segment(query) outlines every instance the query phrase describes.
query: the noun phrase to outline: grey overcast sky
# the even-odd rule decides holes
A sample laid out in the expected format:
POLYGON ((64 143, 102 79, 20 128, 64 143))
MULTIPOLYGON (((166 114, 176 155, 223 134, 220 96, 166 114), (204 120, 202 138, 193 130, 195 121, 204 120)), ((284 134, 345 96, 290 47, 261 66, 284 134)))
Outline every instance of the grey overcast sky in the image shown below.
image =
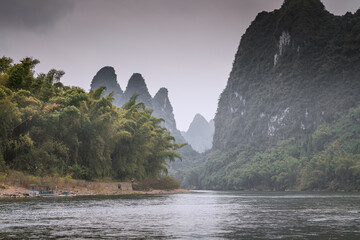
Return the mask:
MULTIPOLYGON (((27 56, 39 59, 40 63, 36 68, 37 73, 46 72, 53 68, 67 72, 61 81, 67 85, 78 86, 88 91, 93 77, 102 66, 114 66, 120 86, 124 90, 132 73, 138 72, 143 75, 152 96, 162 87, 168 88, 170 100, 173 106, 178 128, 186 131, 196 112, 200 113, 208 120, 212 119, 216 112, 219 95, 225 87, 239 42, 246 29, 260 11, 271 11, 281 7, 283 0, 0 0, 0 56, 10 56, 16 62, 27 56)), ((323 0, 326 9, 336 15, 344 15, 347 11, 354 12, 360 7, 360 0, 323 0)))

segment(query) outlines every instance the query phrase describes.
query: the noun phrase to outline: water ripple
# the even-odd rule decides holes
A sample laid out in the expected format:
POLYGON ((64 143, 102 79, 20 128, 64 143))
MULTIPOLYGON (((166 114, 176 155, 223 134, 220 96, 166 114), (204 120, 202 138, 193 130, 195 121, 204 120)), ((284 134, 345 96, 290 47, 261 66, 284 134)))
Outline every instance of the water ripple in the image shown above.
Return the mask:
POLYGON ((258 193, 236 192, 219 192, 208 191, 189 194, 147 196, 142 195, 107 197, 88 197, 65 199, 33 199, 22 201, 0 201, 0 239, 27 239, 31 238, 54 239, 350 239, 360 239, 360 194, 300 193, 258 193))

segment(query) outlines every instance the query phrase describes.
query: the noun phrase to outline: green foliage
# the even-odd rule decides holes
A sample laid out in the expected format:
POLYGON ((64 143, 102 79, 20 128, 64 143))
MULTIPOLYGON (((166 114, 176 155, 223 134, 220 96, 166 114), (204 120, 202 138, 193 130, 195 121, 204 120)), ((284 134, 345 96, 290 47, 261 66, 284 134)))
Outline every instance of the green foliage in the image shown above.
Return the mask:
POLYGON ((0 74, 2 74, 6 72, 12 65, 11 65, 13 61, 12 59, 4 56, 1 58, 0 59, 0 74))
POLYGON ((262 152, 256 151, 252 153, 248 151, 216 151, 210 154, 206 163, 202 168, 194 170, 188 172, 184 185, 188 187, 223 189, 275 190, 318 190, 325 189, 334 191, 341 190, 360 190, 360 106, 351 110, 332 124, 325 123, 319 126, 310 136, 300 139, 291 138, 284 141, 279 141, 273 146, 262 152), (235 157, 236 161, 230 161, 235 157))
POLYGON ((157 178, 151 177, 149 177, 145 179, 139 183, 135 183, 135 186, 136 184, 139 189, 139 187, 142 189, 150 189, 169 190, 178 189, 180 188, 180 184, 175 178, 168 176, 161 176, 157 178))
POLYGON ((58 82, 65 72, 52 69, 46 74, 40 74, 35 78, 32 70, 38 61, 26 57, 20 64, 11 65, 13 60, 3 57, 0 62, 0 129, 2 133, 0 137, 0 172, 10 169, 17 170, 38 176, 70 176, 83 179, 116 178, 123 180, 134 177, 140 180, 149 177, 157 178, 167 172, 167 161, 173 161, 182 157, 175 151, 183 146, 174 143, 174 139, 167 130, 161 127, 162 120, 152 116, 152 110, 146 109, 143 103, 136 104, 136 96, 133 96, 124 108, 117 108, 112 104, 113 98, 111 94, 102 98, 104 87, 88 93, 78 87, 68 87, 58 82))
POLYGON ((322 189, 324 188, 333 190, 346 189, 344 190, 360 189, 360 175, 359 171, 360 159, 360 107, 349 110, 348 114, 342 117, 336 122, 333 124, 323 124, 313 133, 313 143, 315 151, 312 158, 306 162, 304 167, 301 171, 301 189, 322 189))
POLYGON ((5 72, 9 75, 8 83, 8 87, 13 90, 26 89, 26 90, 30 89, 31 86, 34 79, 32 70, 39 61, 35 59, 29 58, 23 58, 25 59, 21 60, 21 64, 16 64, 14 65, 5 72))

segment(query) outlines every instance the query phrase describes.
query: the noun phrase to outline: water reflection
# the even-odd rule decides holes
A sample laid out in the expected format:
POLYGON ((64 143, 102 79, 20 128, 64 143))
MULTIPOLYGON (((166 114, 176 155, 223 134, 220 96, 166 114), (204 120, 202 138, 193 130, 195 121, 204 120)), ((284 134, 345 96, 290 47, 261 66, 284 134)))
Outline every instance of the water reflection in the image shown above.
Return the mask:
POLYGON ((229 233, 219 237, 233 239, 359 239, 360 235, 359 218, 358 212, 360 199, 358 194, 328 194, 284 193, 234 193, 226 194, 224 193, 218 197, 219 204, 229 204, 227 216, 223 216, 224 219, 232 219, 232 224, 224 225, 224 229, 229 233))
POLYGON ((148 196, 143 195, 108 197, 92 197, 65 199, 35 199, 23 201, 0 201, 0 239, 22 239, 26 238, 61 239, 83 239, 87 238, 98 239, 243 239, 360 239, 360 194, 324 194, 220 192, 207 191, 190 194, 148 196))

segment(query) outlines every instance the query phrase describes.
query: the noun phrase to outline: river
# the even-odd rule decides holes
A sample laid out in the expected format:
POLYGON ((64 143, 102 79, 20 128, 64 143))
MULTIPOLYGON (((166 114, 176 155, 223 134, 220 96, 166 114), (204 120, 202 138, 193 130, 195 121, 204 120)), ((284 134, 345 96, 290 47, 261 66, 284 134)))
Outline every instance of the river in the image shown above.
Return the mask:
POLYGON ((30 238, 55 239, 333 239, 360 240, 360 193, 304 193, 203 191, 188 194, 160 195, 137 195, 97 197, 84 197, 49 199, 5 200, 0 200, 0 239, 26 239, 30 238))

